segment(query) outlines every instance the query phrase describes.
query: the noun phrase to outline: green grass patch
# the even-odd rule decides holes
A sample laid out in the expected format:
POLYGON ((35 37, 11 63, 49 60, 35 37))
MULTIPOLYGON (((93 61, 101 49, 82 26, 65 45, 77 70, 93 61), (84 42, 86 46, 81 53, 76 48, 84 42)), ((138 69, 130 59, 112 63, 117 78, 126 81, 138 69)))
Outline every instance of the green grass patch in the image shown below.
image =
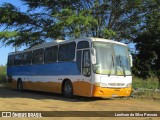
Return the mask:
POLYGON ((150 89, 158 89, 158 79, 156 77, 152 77, 147 79, 144 79, 133 76, 133 80, 132 85, 133 89, 145 88, 150 89))
POLYGON ((149 90, 141 89, 137 91, 133 91, 131 95, 132 96, 135 98, 145 99, 149 99, 160 100, 160 92, 153 90, 149 90))
POLYGON ((160 90, 158 88, 158 79, 156 77, 152 77, 147 79, 143 79, 133 76, 132 88, 133 88, 131 95, 132 96, 136 98, 152 99, 156 100, 160 100, 160 90))

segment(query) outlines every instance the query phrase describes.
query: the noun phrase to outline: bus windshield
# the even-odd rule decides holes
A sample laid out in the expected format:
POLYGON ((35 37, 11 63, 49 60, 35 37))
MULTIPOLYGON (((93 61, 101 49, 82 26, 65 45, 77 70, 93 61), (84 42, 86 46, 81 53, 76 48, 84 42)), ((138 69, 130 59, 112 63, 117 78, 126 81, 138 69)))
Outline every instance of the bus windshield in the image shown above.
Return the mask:
POLYGON ((100 42, 93 42, 93 48, 95 48, 96 52, 96 64, 93 65, 93 72, 97 74, 112 75, 117 75, 122 76, 131 75, 131 70, 129 62, 129 57, 128 50, 127 46, 112 43, 100 42))

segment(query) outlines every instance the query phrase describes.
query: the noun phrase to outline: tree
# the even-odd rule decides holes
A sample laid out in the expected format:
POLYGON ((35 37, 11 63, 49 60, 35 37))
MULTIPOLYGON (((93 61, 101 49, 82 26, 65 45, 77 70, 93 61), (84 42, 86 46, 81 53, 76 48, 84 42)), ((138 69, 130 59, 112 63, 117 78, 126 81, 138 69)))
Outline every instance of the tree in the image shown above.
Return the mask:
POLYGON ((136 44, 136 49, 138 50, 138 54, 136 54, 136 56, 134 60, 134 67, 133 72, 138 76, 144 78, 150 77, 152 75, 156 75, 159 81, 159 89, 160 87, 160 50, 160 2, 158 1, 153 1, 155 2, 154 7, 146 17, 145 22, 145 27, 144 31, 140 34, 138 36, 134 41, 136 44))
POLYGON ((0 33, 0 39, 4 44, 8 45, 10 44, 14 46, 18 46, 25 45, 32 46, 36 44, 44 42, 48 40, 61 39, 74 38, 86 36, 108 38, 114 39, 118 41, 123 40, 130 41, 135 36, 137 31, 140 29, 139 25, 141 25, 141 20, 144 16, 144 15, 148 13, 149 9, 145 6, 145 2, 142 0, 91 0, 55 0, 57 1, 49 0, 21 0, 26 6, 27 4, 29 8, 26 13, 22 12, 17 8, 13 5, 8 3, 3 4, 0 8, 0 25, 5 26, 4 31, 0 33))

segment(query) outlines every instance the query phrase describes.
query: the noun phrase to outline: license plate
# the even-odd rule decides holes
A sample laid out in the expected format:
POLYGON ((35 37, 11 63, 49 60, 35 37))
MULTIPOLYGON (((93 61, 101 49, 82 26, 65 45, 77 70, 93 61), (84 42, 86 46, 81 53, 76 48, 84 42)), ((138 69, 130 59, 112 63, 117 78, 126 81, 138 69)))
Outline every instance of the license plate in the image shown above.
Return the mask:
POLYGON ((113 94, 112 93, 112 97, 117 97, 119 95, 113 94))

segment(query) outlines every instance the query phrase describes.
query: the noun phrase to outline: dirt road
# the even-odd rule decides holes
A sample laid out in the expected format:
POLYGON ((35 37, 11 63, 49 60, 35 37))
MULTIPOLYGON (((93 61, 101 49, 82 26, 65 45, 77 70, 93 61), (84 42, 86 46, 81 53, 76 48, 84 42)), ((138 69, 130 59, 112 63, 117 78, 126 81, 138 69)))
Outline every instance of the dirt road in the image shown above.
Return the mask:
MULTIPOLYGON (((98 98, 88 98, 76 97, 73 99, 69 99, 65 98, 61 95, 54 94, 50 93, 46 93, 29 91, 19 92, 18 91, 2 87, 0 87, 0 111, 160 111, 160 101, 148 100, 143 99, 123 98, 106 99, 98 98)), ((149 120, 156 119, 158 120, 158 118, 140 118, 138 119, 149 120)), ((108 119, 106 118, 94 118, 99 120, 104 119, 108 119)), ((135 120, 138 118, 128 118, 128 120, 131 119, 135 120)), ((52 119, 52 118, 42 118, 46 120, 52 119)), ((79 118, 70 118, 71 120, 74 119, 81 119, 79 118)), ((53 118, 59 120, 60 118, 53 118)), ((63 119, 70 119, 68 118, 61 118, 63 119)), ((115 117, 111 119, 117 119, 115 117)), ((23 118, 27 120, 29 119, 27 118, 23 118)), ((92 119, 90 118, 85 118, 88 119, 92 119)), ((18 119, 16 118, 16 120, 20 120, 18 119)), ((34 119, 38 120, 37 118, 34 119)), ((120 119, 125 119, 123 118, 122 118, 120 119)))

